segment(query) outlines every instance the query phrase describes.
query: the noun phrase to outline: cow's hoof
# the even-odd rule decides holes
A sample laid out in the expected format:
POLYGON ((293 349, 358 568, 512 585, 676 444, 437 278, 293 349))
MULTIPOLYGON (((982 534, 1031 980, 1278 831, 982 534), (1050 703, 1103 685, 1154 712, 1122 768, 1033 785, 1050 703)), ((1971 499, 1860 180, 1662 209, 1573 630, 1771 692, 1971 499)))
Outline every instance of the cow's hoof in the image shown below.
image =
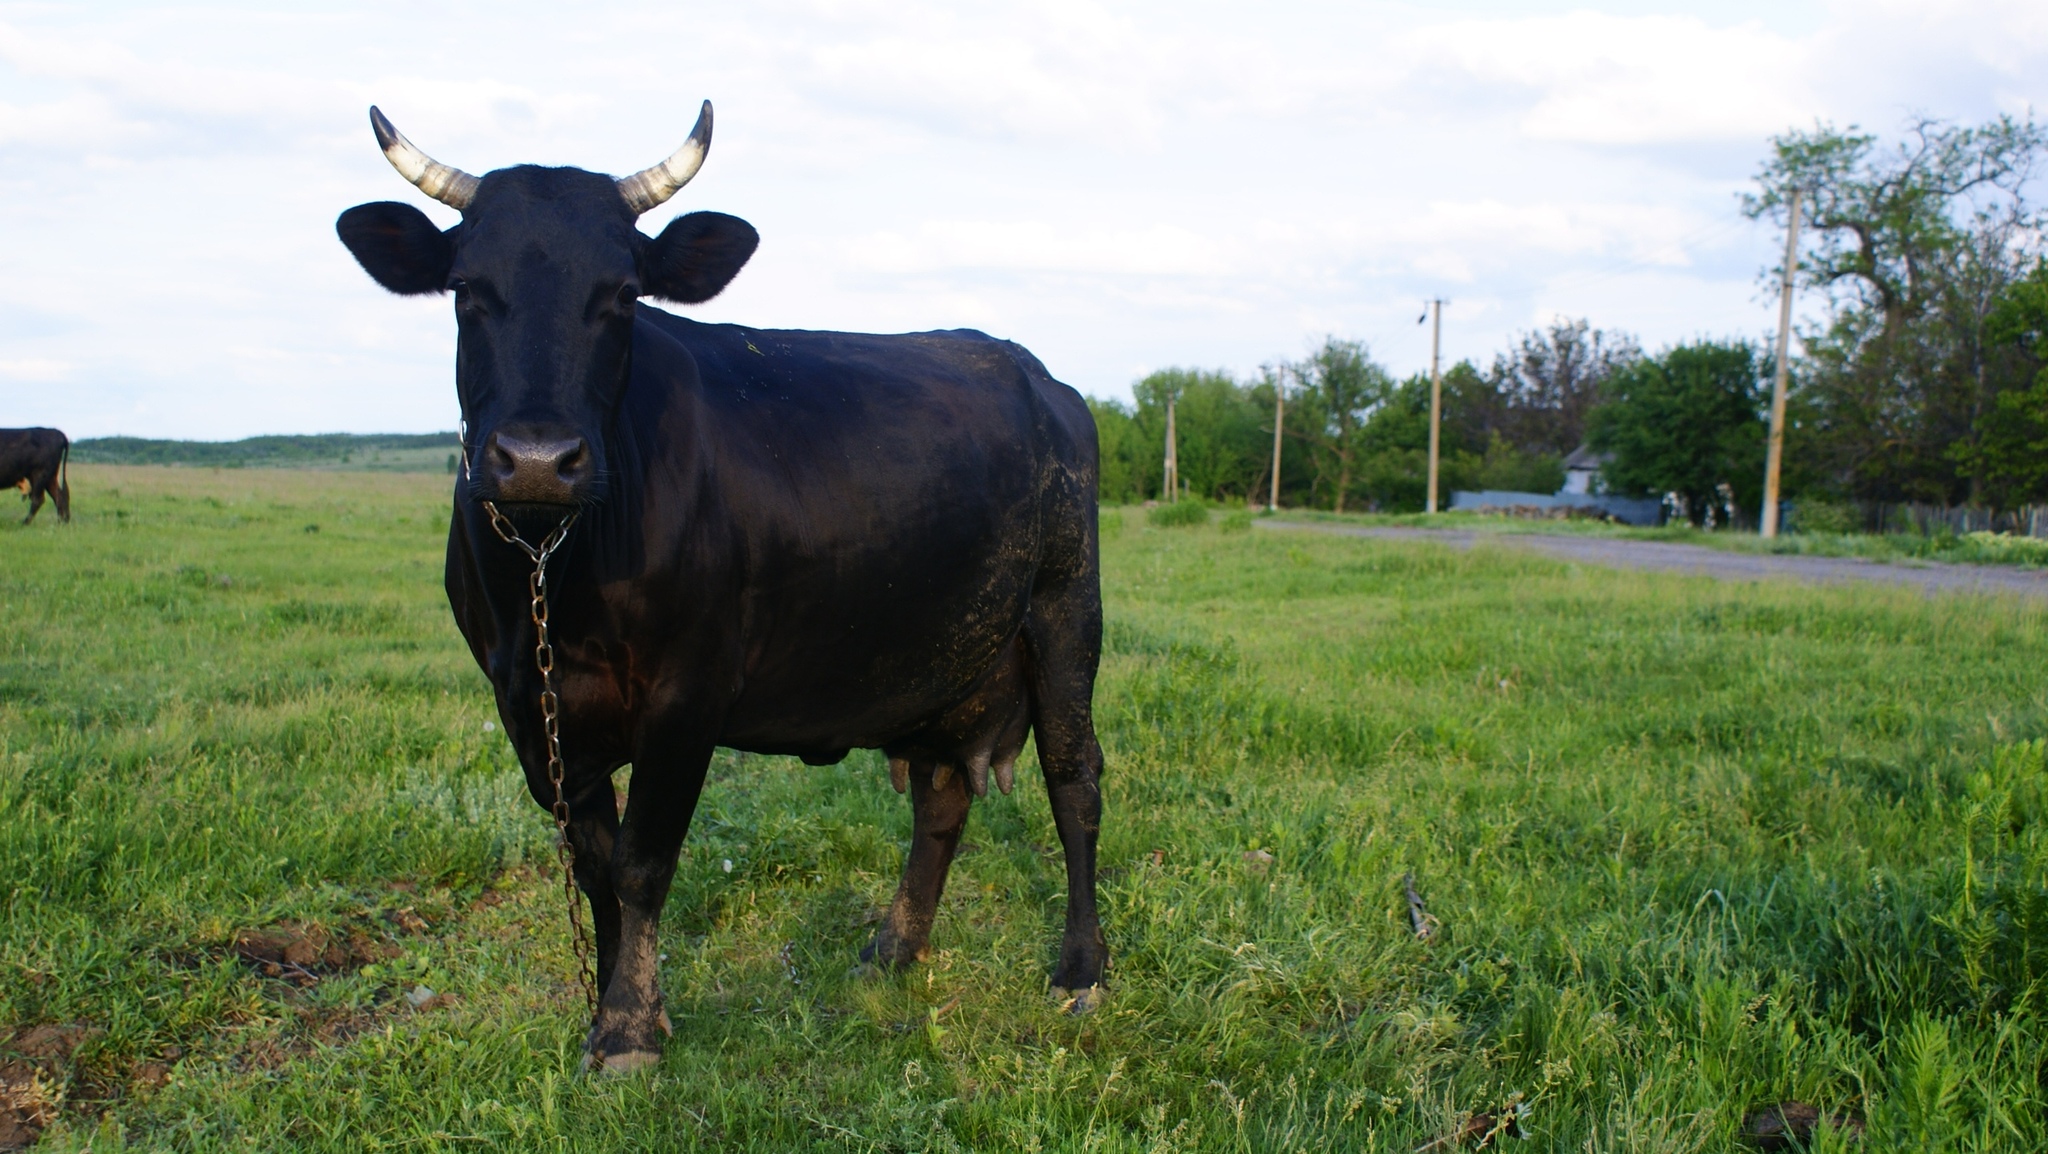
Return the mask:
POLYGON ((581 1067, 584 1073, 608 1077, 625 1077, 640 1073, 657 1065, 661 1058, 660 1052, 647 1050, 631 1050, 614 1054, 598 1055, 586 1052, 583 1057, 581 1067))
POLYGON ((1100 1007, 1107 993, 1104 986, 1098 984, 1077 990, 1070 990, 1064 987, 1053 986, 1050 991, 1053 1001, 1061 1010, 1078 1016, 1093 1012, 1100 1007))
POLYGON ((917 945, 886 934, 880 935, 861 950, 859 957, 862 963, 880 969, 902 969, 930 960, 930 951, 928 945, 917 945))

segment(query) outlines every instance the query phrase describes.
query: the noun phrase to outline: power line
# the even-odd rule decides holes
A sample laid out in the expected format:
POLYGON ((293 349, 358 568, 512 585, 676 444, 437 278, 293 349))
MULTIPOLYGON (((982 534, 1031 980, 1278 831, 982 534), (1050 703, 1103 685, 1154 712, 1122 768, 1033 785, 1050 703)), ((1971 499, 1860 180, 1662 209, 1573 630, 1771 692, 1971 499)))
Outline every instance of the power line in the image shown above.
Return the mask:
POLYGON ((1581 287, 1641 271, 1682 268, 1655 258, 1655 254, 1675 252, 1686 256, 1691 248, 1707 246, 1708 242, 1731 238, 1749 222, 1738 219, 1718 221, 1680 237, 1654 250, 1652 257, 1638 257, 1591 268, 1568 272, 1548 282, 1548 288, 1581 287))

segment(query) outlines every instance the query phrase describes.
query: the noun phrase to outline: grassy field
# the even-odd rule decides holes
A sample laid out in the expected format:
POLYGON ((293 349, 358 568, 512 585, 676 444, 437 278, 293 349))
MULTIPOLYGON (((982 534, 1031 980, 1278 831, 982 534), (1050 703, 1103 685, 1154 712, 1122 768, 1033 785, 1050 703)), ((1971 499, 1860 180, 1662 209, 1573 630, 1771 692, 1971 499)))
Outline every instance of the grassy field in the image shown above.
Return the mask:
POLYGON ((1736 1150, 1750 1110, 1794 1099, 1868 1124, 1860 1143, 1823 1128, 1816 1149, 2029 1151, 2048 1148, 2048 981, 2048 640, 2040 607, 1871 587, 1814 589, 1578 568, 1512 549, 1153 527, 1139 510, 1104 515, 1108 643, 1097 707, 1109 761, 1102 857, 1113 994, 1093 1017, 1060 1015, 1044 991, 1063 900, 1051 822, 1034 776, 976 808, 924 969, 883 981, 847 975, 898 870, 910 815, 871 753, 827 769, 721 754, 668 907, 664 983, 676 1032, 657 1074, 623 1082, 575 1076, 582 1026, 544 814, 530 803, 439 592, 445 476, 74 466, 75 524, 0 525, 0 1086, 0 1137, 54 1150, 1413 1150, 1517 1105, 1526 1150, 1736 1150), (1409 872, 1439 928, 1427 943, 1411 933, 1402 880, 1409 872))

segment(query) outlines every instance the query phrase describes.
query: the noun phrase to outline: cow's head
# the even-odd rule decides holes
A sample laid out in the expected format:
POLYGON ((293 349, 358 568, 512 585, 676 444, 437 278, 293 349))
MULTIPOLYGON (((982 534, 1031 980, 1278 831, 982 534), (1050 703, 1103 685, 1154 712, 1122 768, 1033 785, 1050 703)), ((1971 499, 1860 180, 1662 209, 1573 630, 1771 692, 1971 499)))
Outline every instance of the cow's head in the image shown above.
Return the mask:
POLYGON ((436 162, 415 147, 374 107, 369 112, 379 144, 394 167, 425 193, 463 212, 462 222, 443 232, 412 205, 381 201, 349 208, 337 221, 338 236, 374 280, 397 294, 453 293, 458 325, 457 387, 466 433, 462 450, 476 496, 516 506, 574 506, 599 499, 608 469, 606 441, 629 377, 635 301, 643 295, 689 304, 708 300, 722 290, 754 252, 759 236, 743 219, 703 211, 678 217, 653 239, 638 231, 636 217, 667 200, 696 174, 709 148, 713 113, 707 100, 686 144, 664 162, 621 180, 573 168, 511 167, 478 178, 436 162))

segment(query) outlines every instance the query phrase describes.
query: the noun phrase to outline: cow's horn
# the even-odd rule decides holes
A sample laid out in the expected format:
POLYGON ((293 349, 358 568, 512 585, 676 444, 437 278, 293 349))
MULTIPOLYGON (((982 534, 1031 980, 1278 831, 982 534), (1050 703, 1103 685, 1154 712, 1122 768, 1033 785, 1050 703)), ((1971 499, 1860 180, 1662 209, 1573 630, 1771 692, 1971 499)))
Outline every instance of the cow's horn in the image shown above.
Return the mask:
POLYGON ((472 202, 480 182, 477 177, 435 161, 414 145, 392 125, 376 106, 370 108, 371 123, 380 147, 393 167, 410 182, 435 199, 459 210, 466 210, 472 202))
POLYGON ((616 184, 621 194, 636 215, 642 214, 664 203, 693 178, 705 160, 712 134, 713 114, 711 102, 707 100, 702 104, 699 116, 685 144, 664 161, 631 176, 617 179, 616 184))

